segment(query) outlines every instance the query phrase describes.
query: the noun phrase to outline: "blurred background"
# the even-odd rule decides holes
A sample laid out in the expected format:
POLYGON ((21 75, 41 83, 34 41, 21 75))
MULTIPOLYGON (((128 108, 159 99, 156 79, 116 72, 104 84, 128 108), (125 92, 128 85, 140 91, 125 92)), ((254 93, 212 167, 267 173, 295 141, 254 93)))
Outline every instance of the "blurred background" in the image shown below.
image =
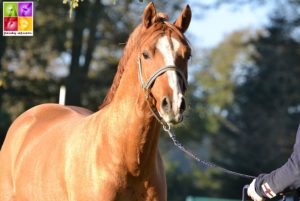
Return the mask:
MULTIPOLYGON (((169 14, 171 20, 175 20, 184 5, 189 3, 193 13, 192 23, 187 34, 193 49, 190 65, 188 100, 189 106, 183 125, 175 129, 178 139, 202 158, 212 161, 228 169, 253 175, 268 172, 282 165, 291 153, 300 118, 300 0, 280 0, 276 1, 254 0, 154 0, 157 9, 169 14)), ((127 0, 89 0, 79 1, 79 7, 73 10, 71 19, 69 15, 69 6, 60 0, 42 1, 34 1, 34 37, 0 37, 0 146, 3 141, 9 126, 18 115, 33 106, 48 102, 58 102, 59 90, 60 86, 65 85, 67 90, 66 104, 83 106, 96 112, 110 86, 120 57, 128 36, 140 21, 143 10, 149 1, 127 0)), ((224 174, 215 169, 209 169, 198 164, 177 149, 165 133, 161 133, 160 147, 165 165, 168 185, 168 200, 173 201, 196 200, 196 197, 210 197, 240 199, 243 185, 250 183, 250 180, 224 174)))

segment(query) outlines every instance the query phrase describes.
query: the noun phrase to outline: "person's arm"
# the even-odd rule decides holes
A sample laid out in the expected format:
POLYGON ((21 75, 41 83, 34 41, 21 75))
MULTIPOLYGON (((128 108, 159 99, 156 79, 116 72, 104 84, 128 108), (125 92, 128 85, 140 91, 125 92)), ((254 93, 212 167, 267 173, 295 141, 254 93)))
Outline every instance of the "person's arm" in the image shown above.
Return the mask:
POLYGON ((253 183, 253 189, 251 189, 252 193, 248 191, 249 196, 257 194, 258 196, 266 198, 273 198, 279 193, 286 189, 290 189, 292 190, 300 187, 300 126, 299 126, 296 137, 296 142, 294 146, 293 152, 287 162, 281 167, 275 170, 268 174, 263 174, 259 175, 253 183))

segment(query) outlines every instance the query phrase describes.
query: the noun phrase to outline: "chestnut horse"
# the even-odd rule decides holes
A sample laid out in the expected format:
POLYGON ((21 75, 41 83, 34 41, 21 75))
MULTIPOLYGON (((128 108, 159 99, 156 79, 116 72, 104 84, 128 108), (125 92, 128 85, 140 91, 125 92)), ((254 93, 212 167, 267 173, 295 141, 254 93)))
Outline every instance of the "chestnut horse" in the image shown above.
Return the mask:
POLYGON ((44 104, 28 110, 15 120, 10 128, 0 153, 0 201, 101 201, 122 200, 127 201, 158 200, 163 201, 167 200, 165 174, 158 146, 161 124, 167 129, 171 126, 182 121, 185 107, 184 94, 186 89, 187 65, 191 52, 189 45, 184 35, 189 25, 191 18, 191 11, 188 5, 183 9, 180 15, 174 23, 170 23, 166 14, 157 13, 153 3, 149 3, 144 11, 141 23, 130 36, 119 64, 112 86, 98 112, 93 113, 86 109, 77 107, 54 104, 44 104))

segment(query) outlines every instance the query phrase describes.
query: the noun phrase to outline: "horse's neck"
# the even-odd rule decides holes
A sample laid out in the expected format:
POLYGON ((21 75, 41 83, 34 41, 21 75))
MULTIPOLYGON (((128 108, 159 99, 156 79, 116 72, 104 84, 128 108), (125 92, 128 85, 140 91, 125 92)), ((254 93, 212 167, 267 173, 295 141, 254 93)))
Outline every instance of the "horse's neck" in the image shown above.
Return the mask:
POLYGON ((128 170, 134 175, 143 174, 142 170, 153 168, 156 160, 159 136, 160 125, 153 116, 145 99, 144 93, 138 80, 136 59, 132 59, 132 61, 128 63, 112 102, 108 106, 108 110, 111 116, 107 118, 116 121, 111 124, 114 128, 110 128, 115 132, 108 134, 113 138, 119 142, 115 144, 116 149, 122 149, 128 170))

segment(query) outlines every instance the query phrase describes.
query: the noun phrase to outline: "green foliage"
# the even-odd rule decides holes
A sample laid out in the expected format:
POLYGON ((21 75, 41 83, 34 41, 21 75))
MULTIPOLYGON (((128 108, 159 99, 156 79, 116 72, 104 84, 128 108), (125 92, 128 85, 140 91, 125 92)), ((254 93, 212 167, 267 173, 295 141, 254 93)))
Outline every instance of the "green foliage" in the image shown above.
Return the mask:
MULTIPOLYGON (((300 80, 299 79, 300 74, 299 65, 300 61, 299 48, 299 41, 293 39, 291 34, 293 29, 293 22, 281 17, 272 18, 272 23, 258 39, 250 42, 255 48, 256 52, 252 54, 253 66, 247 70, 245 81, 234 90, 235 98, 232 104, 227 107, 228 111, 227 119, 235 124, 239 129, 235 132, 222 125, 220 133, 215 139, 213 147, 217 147, 218 151, 214 153, 213 158, 222 164, 233 169, 254 175, 257 175, 263 172, 268 172, 282 165, 288 158, 291 152, 300 117, 299 104, 300 100, 299 89, 300 80)), ((222 192, 225 196, 236 197, 240 196, 234 190, 241 189, 245 183, 240 179, 221 177, 225 187, 222 192), (230 182, 230 187, 224 184, 230 182)))
MULTIPOLYGON (((70 19, 72 17, 73 9, 74 9, 79 6, 79 0, 63 0, 63 4, 65 4, 69 3, 70 7, 69 13, 70 19)), ((80 0, 82 1, 84 0, 80 0)))
POLYGON ((221 187, 219 182, 212 182, 219 173, 212 169, 204 170, 192 163, 193 167, 192 171, 186 171, 182 169, 180 164, 176 163, 171 163, 166 166, 168 182, 168 200, 177 201, 181 201, 190 195, 197 196, 201 196, 205 195, 210 196, 217 196, 216 191, 221 187))
MULTIPOLYGON (((298 90, 300 73, 299 69, 299 41, 294 31, 299 24, 299 18, 289 13, 288 18, 286 13, 281 12, 273 18, 270 26, 252 36, 247 30, 236 32, 228 36, 220 45, 208 52, 200 60, 202 67, 195 77, 195 82, 190 96, 192 108, 191 118, 184 129, 179 129, 181 137, 185 140, 190 139, 202 141, 209 138, 209 142, 206 148, 210 159, 225 167, 240 172, 253 175, 271 171, 286 161, 291 151, 299 121, 300 113, 299 106, 300 98, 298 90), (190 138, 193 133, 200 133, 202 137, 190 138)), ((218 174, 206 183, 204 177, 200 180, 204 186, 199 187, 191 181, 197 180, 195 176, 189 183, 191 189, 195 188, 203 197, 207 194, 230 198, 240 198, 242 187, 251 181, 222 174, 218 174), (211 189, 215 193, 201 192, 203 188, 207 190, 211 189)), ((179 181, 182 179, 173 175, 171 182, 176 183, 175 179, 179 181)), ((177 170, 177 174, 185 175, 184 173, 177 170)), ((192 169, 190 175, 196 172, 196 169, 192 169)), ((200 142, 197 146, 204 146, 200 142)))
POLYGON ((237 63, 243 63, 247 62, 248 58, 243 58, 239 55, 247 55, 249 51, 249 47, 243 44, 243 39, 248 34, 247 30, 244 31, 236 32, 232 34, 228 37, 219 45, 203 58, 202 68, 195 76, 198 89, 196 90, 201 92, 199 98, 201 102, 199 104, 201 109, 198 112, 205 114, 206 122, 206 131, 210 133, 216 133, 219 131, 219 127, 222 120, 227 113, 226 110, 226 106, 232 104, 234 98, 235 80, 233 75, 236 67, 237 63))
MULTIPOLYGON (((63 4, 69 4, 70 6, 69 13, 69 17, 71 18, 73 14, 73 9, 77 8, 79 5, 79 0, 63 0, 63 4)), ((117 2, 117 0, 112 0, 112 3, 115 5, 117 2)), ((143 2, 143 0, 139 0, 139 2, 143 2)), ((82 3, 84 0, 81 0, 82 3)))

